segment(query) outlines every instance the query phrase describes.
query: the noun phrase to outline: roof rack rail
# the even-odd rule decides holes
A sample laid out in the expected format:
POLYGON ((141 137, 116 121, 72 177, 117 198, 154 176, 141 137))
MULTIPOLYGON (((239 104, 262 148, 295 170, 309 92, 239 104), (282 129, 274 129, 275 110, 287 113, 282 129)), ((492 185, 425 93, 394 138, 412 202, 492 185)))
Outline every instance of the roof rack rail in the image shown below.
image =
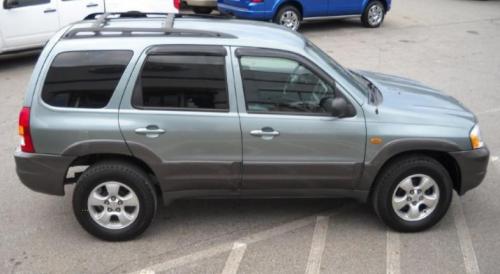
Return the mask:
MULTIPOLYGON (((96 13, 88 16, 83 20, 96 20, 91 27, 83 28, 76 28, 69 31, 65 34, 63 38, 68 39, 95 37, 120 37, 143 36, 155 36, 164 35, 175 36, 198 37, 231 38, 236 38, 236 36, 224 33, 212 31, 191 29, 178 29, 174 28, 174 24, 175 18, 186 17, 213 18, 220 18, 215 16, 205 15, 154 13, 127 12, 125 13, 96 13), (123 28, 119 27, 115 28, 104 28, 109 20, 117 18, 139 18, 152 17, 150 16, 156 17, 158 16, 165 17, 165 20, 163 28, 123 28)), ((229 18, 227 17, 219 17, 222 18, 229 18)))

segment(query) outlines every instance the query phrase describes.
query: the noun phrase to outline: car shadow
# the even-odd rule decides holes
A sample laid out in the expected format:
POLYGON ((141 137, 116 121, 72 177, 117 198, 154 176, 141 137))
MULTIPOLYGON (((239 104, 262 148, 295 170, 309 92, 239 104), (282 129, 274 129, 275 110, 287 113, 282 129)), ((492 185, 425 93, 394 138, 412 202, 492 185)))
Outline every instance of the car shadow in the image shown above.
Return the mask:
POLYGON ((29 65, 34 65, 39 57, 41 50, 35 50, 31 51, 7 54, 0 55, 0 72, 12 69, 29 65))
POLYGON ((299 32, 306 34, 309 32, 318 31, 346 30, 357 29, 365 29, 358 18, 345 18, 343 19, 334 19, 324 20, 312 21, 304 22, 301 26, 299 32))

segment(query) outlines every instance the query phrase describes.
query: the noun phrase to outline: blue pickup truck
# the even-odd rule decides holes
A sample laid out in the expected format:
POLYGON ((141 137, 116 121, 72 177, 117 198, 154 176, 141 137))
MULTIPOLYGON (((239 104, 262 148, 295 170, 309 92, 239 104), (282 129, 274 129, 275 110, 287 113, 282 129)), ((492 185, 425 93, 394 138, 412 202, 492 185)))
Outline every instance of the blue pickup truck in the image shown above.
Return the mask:
POLYGON ((218 8, 221 13, 233 15, 239 18, 267 21, 272 21, 278 24, 283 25, 291 29, 296 30, 300 27, 301 22, 306 19, 315 19, 356 16, 360 16, 364 26, 372 28, 379 27, 383 22, 386 12, 390 10, 392 0, 218 0, 218 8))

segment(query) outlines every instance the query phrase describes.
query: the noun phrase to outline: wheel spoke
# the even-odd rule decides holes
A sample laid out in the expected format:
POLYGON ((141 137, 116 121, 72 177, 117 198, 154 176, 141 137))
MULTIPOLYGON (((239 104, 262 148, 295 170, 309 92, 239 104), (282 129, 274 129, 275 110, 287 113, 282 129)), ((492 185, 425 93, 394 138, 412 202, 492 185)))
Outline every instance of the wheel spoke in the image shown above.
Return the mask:
POLYGON ((402 197, 394 197, 393 200, 393 207, 394 209, 399 211, 400 210, 408 204, 407 199, 407 195, 406 195, 402 197))
POLYGON ((413 219, 417 219, 420 215, 420 211, 418 206, 416 205, 411 204, 409 210, 407 214, 409 218, 413 219))
POLYGON ((88 202, 89 205, 92 206, 103 206, 105 201, 108 198, 106 197, 101 195, 94 191, 93 191, 89 197, 88 202))
POLYGON ((105 211, 96 216, 96 221, 97 221, 102 225, 109 225, 111 221, 111 218, 112 214, 111 214, 105 210, 105 211))
POLYGON ((438 199, 437 195, 433 194, 434 195, 424 195, 424 198, 422 202, 424 204, 429 208, 431 209, 434 208, 438 201, 438 199))
POLYGON ((105 186, 108 193, 108 195, 113 196, 117 196, 119 191, 120 185, 118 183, 114 183, 110 182, 111 183, 107 183, 105 186))
POLYGON ((130 193, 125 196, 120 198, 123 202, 123 206, 131 206, 136 207, 139 205, 139 201, 136 195, 132 193, 130 193))
POLYGON ((425 192, 426 191, 435 185, 435 182, 430 178, 426 176, 422 178, 421 179, 421 183, 420 181, 419 187, 421 190, 425 192))
POLYGON ((407 178, 399 184, 399 187, 404 190, 404 191, 408 193, 408 192, 414 188, 412 182, 411 178, 407 178))
POLYGON ((131 223, 134 219, 134 216, 124 211, 122 211, 118 214, 117 215, 118 219, 121 225, 126 226, 131 223))

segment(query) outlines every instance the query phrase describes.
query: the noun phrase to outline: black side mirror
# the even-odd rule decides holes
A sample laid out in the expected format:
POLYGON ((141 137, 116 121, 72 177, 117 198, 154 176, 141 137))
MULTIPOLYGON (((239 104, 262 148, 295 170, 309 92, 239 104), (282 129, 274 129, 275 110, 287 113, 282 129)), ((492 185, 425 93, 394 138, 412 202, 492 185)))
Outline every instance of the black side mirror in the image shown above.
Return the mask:
POLYGON ((349 105, 345 98, 341 97, 336 97, 338 98, 324 98, 321 103, 321 107, 334 116, 339 118, 348 117, 352 115, 352 109, 349 105))
POLYGON ((5 9, 11 9, 16 7, 20 5, 19 4, 18 0, 4 0, 4 5, 3 5, 5 9))

